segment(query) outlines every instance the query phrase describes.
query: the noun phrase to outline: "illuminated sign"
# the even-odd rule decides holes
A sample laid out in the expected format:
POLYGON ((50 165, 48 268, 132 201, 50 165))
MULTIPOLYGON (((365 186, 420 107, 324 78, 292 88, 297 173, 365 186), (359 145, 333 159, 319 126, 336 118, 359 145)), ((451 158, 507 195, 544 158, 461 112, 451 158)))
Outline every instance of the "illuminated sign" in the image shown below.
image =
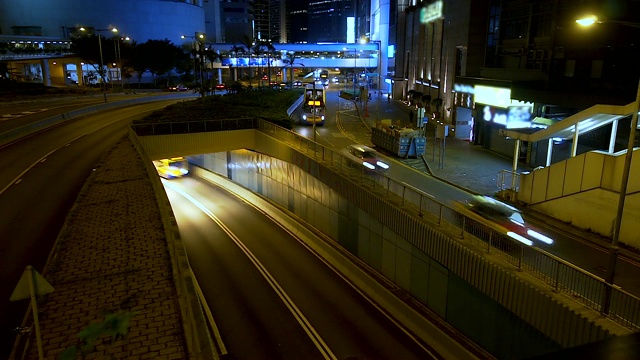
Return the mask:
POLYGON ((470 94, 474 94, 474 88, 472 85, 462 84, 454 84, 454 91, 457 92, 470 94))
POLYGON ((478 103, 495 106, 497 107, 506 108, 511 105, 511 90, 508 88, 501 88, 485 86, 476 85, 475 87, 474 96, 475 102, 478 103))
POLYGON ((355 43, 355 17, 347 17, 347 37, 346 35, 347 41, 345 42, 350 43, 355 43))
POLYGON ((506 124, 506 128, 527 128, 531 127, 532 115, 532 106, 509 106, 508 109, 506 124))
POLYGON ((422 24, 426 24, 438 19, 442 18, 443 14, 443 4, 442 0, 438 0, 422 8, 420 12, 420 20, 422 24))

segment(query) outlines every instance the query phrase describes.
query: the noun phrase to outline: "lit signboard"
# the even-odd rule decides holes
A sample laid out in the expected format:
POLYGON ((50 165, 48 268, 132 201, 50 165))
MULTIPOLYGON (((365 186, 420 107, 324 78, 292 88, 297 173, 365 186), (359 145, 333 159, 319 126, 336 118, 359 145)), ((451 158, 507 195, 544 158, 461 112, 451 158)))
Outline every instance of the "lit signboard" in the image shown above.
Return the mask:
POLYGON ((478 103, 495 106, 498 107, 505 108, 511 105, 511 90, 508 88, 501 88, 485 86, 477 85, 475 87, 474 96, 475 102, 478 103))
POLYGON ((355 43, 355 17, 347 17, 347 32, 346 36, 347 40, 347 43, 355 43))
POLYGON ((389 58, 393 58, 395 55, 395 45, 388 45, 387 50, 387 57, 389 58))
POLYGON ((438 19, 442 18, 443 14, 443 4, 442 0, 438 0, 422 8, 420 12, 420 20, 422 24, 426 24, 438 19))
POLYGON ((532 106, 509 106, 508 109, 506 124, 506 128, 527 128, 531 127, 532 115, 532 106))

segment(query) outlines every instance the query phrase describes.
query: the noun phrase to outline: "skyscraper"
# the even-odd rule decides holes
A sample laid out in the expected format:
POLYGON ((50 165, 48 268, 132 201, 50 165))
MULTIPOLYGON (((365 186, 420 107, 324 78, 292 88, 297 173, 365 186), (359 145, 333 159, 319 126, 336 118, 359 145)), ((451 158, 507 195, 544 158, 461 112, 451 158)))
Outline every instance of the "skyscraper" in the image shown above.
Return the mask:
POLYGON ((349 30, 354 31, 355 27, 355 12, 353 0, 334 0, 318 1, 314 0, 309 2, 308 9, 308 43, 329 42, 337 42, 346 43, 348 39, 348 18, 352 18, 354 29, 349 30))

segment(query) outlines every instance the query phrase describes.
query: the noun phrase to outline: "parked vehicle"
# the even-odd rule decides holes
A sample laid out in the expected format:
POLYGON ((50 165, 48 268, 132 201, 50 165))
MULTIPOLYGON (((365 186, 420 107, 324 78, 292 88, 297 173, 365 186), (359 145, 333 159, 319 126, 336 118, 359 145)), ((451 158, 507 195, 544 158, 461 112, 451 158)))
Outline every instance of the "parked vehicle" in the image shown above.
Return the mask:
POLYGON ((216 90, 226 90, 226 88, 227 88, 225 83, 220 83, 215 85, 216 90))

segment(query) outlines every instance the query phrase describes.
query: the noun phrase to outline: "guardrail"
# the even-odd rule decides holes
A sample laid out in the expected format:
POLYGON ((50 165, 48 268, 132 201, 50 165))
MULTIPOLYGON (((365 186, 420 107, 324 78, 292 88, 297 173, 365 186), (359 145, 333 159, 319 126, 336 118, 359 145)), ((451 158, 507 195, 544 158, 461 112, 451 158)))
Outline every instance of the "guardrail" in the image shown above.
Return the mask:
POLYGON ((344 170, 346 174, 365 184, 397 195, 402 204, 414 209, 419 217, 429 217, 440 225, 449 224, 460 230, 460 236, 469 240, 483 247, 519 270, 527 273, 548 284, 553 291, 563 293, 610 318, 614 321, 632 330, 640 330, 640 298, 607 283, 602 279, 570 263, 534 246, 527 246, 510 238, 505 234, 475 220, 461 213, 454 208, 407 184, 390 178, 384 174, 370 171, 354 166, 353 162, 340 153, 325 147, 293 132, 266 121, 255 119, 234 119, 224 125, 216 123, 224 120, 192 122, 132 125, 138 135, 157 135, 189 132, 189 129, 223 128, 227 130, 245 129, 252 128, 277 138, 310 157, 325 163, 330 166, 344 170), (603 306, 606 291, 612 291, 610 310, 605 315, 603 306))

